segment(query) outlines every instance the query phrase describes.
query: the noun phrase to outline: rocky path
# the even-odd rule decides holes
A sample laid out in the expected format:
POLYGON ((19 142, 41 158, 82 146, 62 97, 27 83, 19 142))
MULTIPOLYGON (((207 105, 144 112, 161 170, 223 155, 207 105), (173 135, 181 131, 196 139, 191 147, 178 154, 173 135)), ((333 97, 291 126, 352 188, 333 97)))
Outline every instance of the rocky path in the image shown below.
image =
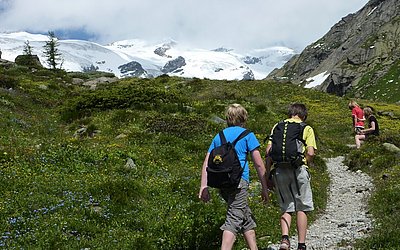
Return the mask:
MULTIPOLYGON (((329 188, 329 195, 326 210, 314 223, 309 226, 306 243, 307 243, 307 249, 352 249, 351 244, 354 239, 362 238, 368 233, 372 226, 372 221, 368 213, 367 206, 368 197, 373 187, 372 180, 369 176, 359 171, 355 172, 348 170, 348 167, 342 164, 344 157, 326 159, 327 166, 331 181, 329 188)), ((297 245, 297 237, 291 237, 291 241, 292 249, 296 249, 297 245)), ((278 245, 268 247, 270 249, 277 249, 278 245)))

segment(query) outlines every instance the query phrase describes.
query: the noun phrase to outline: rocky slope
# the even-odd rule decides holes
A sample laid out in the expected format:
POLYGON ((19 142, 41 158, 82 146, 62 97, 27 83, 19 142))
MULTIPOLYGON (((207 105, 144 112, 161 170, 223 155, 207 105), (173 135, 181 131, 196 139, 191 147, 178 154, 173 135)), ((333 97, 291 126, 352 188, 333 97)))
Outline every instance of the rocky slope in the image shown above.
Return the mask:
POLYGON ((266 78, 270 79, 288 81, 308 87, 312 87, 342 96, 344 95, 395 102, 400 100, 399 80, 400 52, 400 0, 371 0, 360 10, 343 18, 331 28, 329 32, 316 42, 306 47, 302 53, 293 57, 282 68, 273 70, 266 78))

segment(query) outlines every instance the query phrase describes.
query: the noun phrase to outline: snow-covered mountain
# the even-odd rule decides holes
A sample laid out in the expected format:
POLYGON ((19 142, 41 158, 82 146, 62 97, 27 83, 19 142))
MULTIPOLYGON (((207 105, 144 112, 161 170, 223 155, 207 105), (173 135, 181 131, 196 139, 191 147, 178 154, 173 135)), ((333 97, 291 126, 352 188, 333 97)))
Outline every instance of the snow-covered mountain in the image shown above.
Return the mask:
MULTIPOLYGON (((150 44, 143 40, 133 39, 120 41, 106 45, 102 45, 92 42, 80 40, 59 40, 59 51, 62 55, 63 62, 62 67, 68 71, 81 71, 94 70, 111 72, 120 77, 134 76, 139 77, 154 77, 164 74, 175 76, 204 78, 222 80, 263 79, 275 68, 279 68, 295 54, 294 50, 284 47, 274 47, 250 51, 245 54, 236 53, 233 49, 220 48, 213 50, 185 48, 176 42, 171 40, 157 44, 150 44)), ((15 33, 0 33, 0 49, 2 53, 2 58, 13 62, 17 56, 22 54, 27 40, 32 48, 32 53, 38 55, 42 64, 46 67, 43 45, 50 39, 45 35, 17 32, 15 33)))

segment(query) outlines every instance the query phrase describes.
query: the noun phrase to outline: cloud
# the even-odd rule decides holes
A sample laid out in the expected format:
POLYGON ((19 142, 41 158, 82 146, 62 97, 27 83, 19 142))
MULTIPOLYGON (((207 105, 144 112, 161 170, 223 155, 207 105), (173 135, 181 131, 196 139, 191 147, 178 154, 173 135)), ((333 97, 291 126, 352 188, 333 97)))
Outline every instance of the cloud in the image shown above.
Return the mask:
POLYGON ((104 43, 124 39, 136 38, 153 41, 160 41, 167 38, 171 38, 185 44, 207 48, 213 48, 221 46, 236 48, 262 48, 276 44, 283 44, 288 46, 302 48, 325 34, 329 29, 333 25, 343 17, 360 9, 369 0, 338 0, 332 1, 310 0, 297 1, 287 0, 252 0, 248 1, 234 0, 121 0, 108 1, 88 0, 0 0, 0 32, 27 30, 45 33, 49 30, 80 30, 93 35, 99 42, 104 43))

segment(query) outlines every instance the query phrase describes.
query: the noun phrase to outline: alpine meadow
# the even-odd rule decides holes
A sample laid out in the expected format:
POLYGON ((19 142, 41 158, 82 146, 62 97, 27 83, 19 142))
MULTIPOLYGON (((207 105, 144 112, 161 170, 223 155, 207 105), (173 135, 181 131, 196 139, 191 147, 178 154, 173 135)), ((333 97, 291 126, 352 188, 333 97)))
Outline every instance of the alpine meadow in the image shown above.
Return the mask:
MULTIPOLYGON (((224 127, 224 110, 229 103, 241 103, 249 112, 248 128, 262 142, 276 122, 286 117, 287 105, 293 102, 302 102, 310 109, 307 122, 315 129, 318 147, 315 167, 310 169, 317 210, 311 214, 311 222, 325 209, 329 181, 324 158, 345 155, 348 166, 354 170, 362 170, 374 178, 375 189, 369 203, 369 210, 376 222, 368 238, 355 242, 355 247, 361 249, 395 249, 400 247, 397 237, 400 224, 400 177, 399 154, 385 149, 383 142, 400 147, 400 106, 396 104, 364 100, 357 100, 362 106, 370 105, 375 108, 382 132, 378 138, 368 141, 358 150, 349 147, 354 141, 347 97, 339 97, 311 89, 305 89, 296 85, 265 80, 243 81, 230 81, 171 77, 164 75, 151 79, 125 78, 112 83, 101 83, 91 88, 80 82, 112 76, 106 73, 75 73, 42 68, 36 69, 14 64, 1 64, 0 69, 0 191, 0 246, 9 249, 218 249, 220 244, 220 226, 225 218, 225 203, 212 188, 212 202, 204 204, 197 198, 202 162, 212 137, 224 127)), ((280 239, 279 217, 280 212, 274 195, 268 207, 262 204, 256 173, 252 171, 250 190, 250 205, 257 220, 257 240, 260 247, 280 239)), ((245 241, 238 237, 237 249, 244 249, 245 241)), ((262 144, 261 151, 264 155, 266 145, 262 144)))

